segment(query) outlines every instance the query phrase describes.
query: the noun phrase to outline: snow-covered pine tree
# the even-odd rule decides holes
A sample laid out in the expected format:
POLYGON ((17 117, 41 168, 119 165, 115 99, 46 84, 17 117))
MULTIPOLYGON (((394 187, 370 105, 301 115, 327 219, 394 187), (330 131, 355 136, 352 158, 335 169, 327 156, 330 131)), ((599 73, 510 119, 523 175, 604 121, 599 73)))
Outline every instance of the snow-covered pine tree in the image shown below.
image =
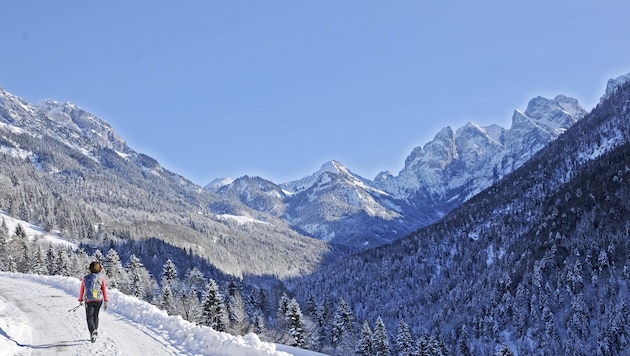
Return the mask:
POLYGON ((67 256, 65 252, 63 250, 59 249, 57 252, 54 264, 55 275, 68 276, 68 271, 69 269, 67 256))
POLYGON ((22 239, 26 239, 27 236, 26 231, 20 223, 19 222, 16 226, 14 233, 15 237, 19 240, 22 239))
POLYGON ((37 248, 33 262, 33 272, 36 274, 44 275, 48 275, 49 273, 41 248, 41 246, 37 246, 37 248))
POLYGON ((227 288, 227 295, 231 297, 237 296, 236 295, 236 294, 240 294, 241 288, 240 289, 240 284, 236 282, 234 278, 230 277, 228 281, 227 288))
POLYGON ((56 273, 56 266, 55 261, 56 257, 56 253, 52 245, 49 245, 46 254, 45 258, 45 262, 48 268, 48 274, 51 275, 55 275, 56 273))
POLYGON ((240 288, 237 285, 236 288, 230 288, 230 284, 228 284, 228 292, 224 298, 224 306, 225 306, 229 324, 230 333, 238 335, 244 335, 248 332, 251 325, 248 318, 243 300, 241 296, 240 288))
POLYGON ((6 266, 8 258, 7 259, 8 254, 7 249, 8 229, 5 221, 3 217, 0 226, 0 271, 6 270, 6 266))
POLYGON ((276 327, 280 329, 285 329, 286 325, 286 321, 287 313, 289 309, 289 304, 290 300, 286 292, 283 292, 278 302, 278 307, 276 317, 277 323, 276 327))
POLYGON ((122 265, 120 258, 117 252, 112 248, 110 248, 107 253, 105 257, 104 269, 107 277, 107 283, 108 287, 115 288, 121 288, 129 284, 126 272, 122 265))
POLYGON ((125 292, 143 300, 149 300, 153 297, 154 291, 154 282, 147 270, 136 255, 132 254, 129 262, 126 268, 127 274, 130 280, 130 284, 128 289, 125 292))
POLYGON ((353 352, 355 348, 354 317, 349 306, 343 298, 341 298, 337 309, 333 317, 333 323, 331 333, 331 344, 340 352, 353 352))
POLYGON ((364 321, 361 331, 360 339, 358 343, 357 347, 355 351, 356 355, 363 356, 371 356, 374 354, 373 345, 373 335, 370 327, 368 322, 364 321))
POLYGON ((96 249, 93 254, 93 260, 98 262, 103 265, 106 263, 104 263, 106 259, 105 257, 100 250, 101 249, 96 249))
POLYGON ((401 318, 397 329, 396 342, 396 348, 398 356, 412 356, 417 354, 416 343, 407 323, 401 318))
POLYGON ((270 312, 270 304, 269 299, 267 293, 264 288, 260 288, 258 291, 258 295, 257 304, 258 309, 265 315, 270 312))
POLYGON ((175 299, 173 295, 169 284, 165 284, 167 285, 162 286, 162 292, 160 298, 160 308, 166 311, 169 315, 173 315, 175 310, 175 299))
POLYGON ((384 323, 379 315, 376 322, 373 335, 373 345, 374 355, 379 356, 391 356, 391 350, 389 340, 384 323))
POLYGON ((8 237, 9 231, 8 226, 6 222, 4 217, 3 216, 2 221, 0 224, 0 236, 4 236, 6 238, 8 237))
MULTIPOLYGON (((32 267, 32 263, 30 250, 26 236, 25 231, 23 237, 19 237, 22 235, 18 235, 17 228, 16 229, 16 242, 19 246, 19 256, 16 261, 18 268, 18 272, 23 273, 31 273, 32 267)), ((19 223, 17 227, 20 227, 19 223)))
POLYGON ((176 267, 174 263, 171 259, 168 259, 164 265, 162 270, 161 281, 162 285, 170 284, 171 282, 176 280, 178 277, 177 271, 176 267))
POLYGON ((213 279, 209 279, 206 288, 202 304, 202 323, 212 328, 217 331, 226 331, 227 323, 227 318, 225 314, 225 309, 223 305, 222 298, 217 285, 213 279))
POLYGON ((293 298, 289 301, 288 308, 286 314, 286 318, 288 326, 288 332, 292 339, 291 347, 292 346, 303 348, 306 346, 305 328, 305 324, 303 320, 303 316, 299 305, 295 298, 293 298))
POLYGON ((315 297, 312 293, 309 293, 309 294, 304 313, 309 316, 314 320, 318 319, 317 318, 317 314, 318 306, 315 297))
POLYGON ((255 333, 260 335, 264 333, 266 329, 265 326, 264 316, 260 314, 258 314, 254 316, 254 320, 253 324, 254 332, 255 333))
POLYGON ((16 264, 12 255, 11 254, 8 258, 6 267, 6 271, 11 272, 17 272, 17 264, 16 264))

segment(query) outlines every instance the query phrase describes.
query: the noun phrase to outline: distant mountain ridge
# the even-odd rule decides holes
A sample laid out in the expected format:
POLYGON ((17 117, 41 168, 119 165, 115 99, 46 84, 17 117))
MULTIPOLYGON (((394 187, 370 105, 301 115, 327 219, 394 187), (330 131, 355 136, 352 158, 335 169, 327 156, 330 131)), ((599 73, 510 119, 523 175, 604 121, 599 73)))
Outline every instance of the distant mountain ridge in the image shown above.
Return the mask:
POLYGON ((239 276, 259 274, 281 276, 301 274, 315 267, 330 250, 327 243, 298 234, 283 221, 263 211, 249 208, 236 199, 226 199, 196 185, 185 178, 163 168, 157 160, 130 148, 108 123, 70 103, 61 103, 48 100, 36 106, 0 88, 0 209, 17 218, 40 226, 47 231, 57 231, 71 242, 98 246, 112 240, 158 240, 205 259, 223 273, 239 276), (280 262, 273 259, 275 253, 285 256, 280 262))
MULTIPOLYGON (((392 242, 436 221, 478 193, 525 163, 539 150, 551 142, 587 113, 575 99, 560 95, 552 99, 537 97, 529 102, 525 111, 515 110, 510 130, 494 125, 482 127, 471 122, 455 130, 447 126, 422 147, 417 147, 410 153, 398 175, 382 172, 372 181, 356 174, 339 162, 329 161, 313 174, 300 180, 278 184, 259 177, 244 176, 234 180, 216 180, 204 187, 208 194, 200 192, 200 188, 179 175, 164 170, 154 158, 132 151, 109 124, 70 103, 61 103, 49 100, 33 106, 3 90, 0 99, 0 115, 12 128, 25 127, 42 135, 54 135, 60 143, 90 159, 78 158, 81 165, 103 166, 115 171, 131 172, 135 169, 129 163, 141 168, 142 175, 170 182, 163 188, 179 192, 175 195, 164 190, 159 193, 165 200, 159 203, 168 211, 184 202, 203 214, 243 216, 258 221, 272 221, 300 235, 313 237, 350 251, 357 251, 392 242)), ((64 171, 64 167, 56 167, 48 154, 36 155, 26 151, 22 153, 43 171, 64 171)), ((0 146, 0 150, 19 150, 20 145, 10 144, 0 146)), ((621 77, 608 83, 611 89, 623 81, 621 77)), ((227 223, 224 219, 216 218, 215 222, 227 223)), ((145 184, 135 179, 136 184, 145 184)))
POLYGON ((214 182, 205 187, 225 197, 235 198, 251 208, 270 213, 286 221, 298 231, 323 240, 342 244, 355 249, 362 249, 391 242, 435 221, 465 201, 519 167, 584 116, 586 112, 575 99, 560 95, 552 99, 537 97, 530 101, 524 113, 515 109, 510 130, 494 125, 482 127, 470 122, 455 131, 448 126, 437 133, 433 140, 413 150, 406 160, 404 167, 396 177, 388 172, 382 172, 372 181, 359 176, 337 161, 327 162, 314 174, 296 181, 278 184, 256 177, 243 177, 218 184, 214 182))

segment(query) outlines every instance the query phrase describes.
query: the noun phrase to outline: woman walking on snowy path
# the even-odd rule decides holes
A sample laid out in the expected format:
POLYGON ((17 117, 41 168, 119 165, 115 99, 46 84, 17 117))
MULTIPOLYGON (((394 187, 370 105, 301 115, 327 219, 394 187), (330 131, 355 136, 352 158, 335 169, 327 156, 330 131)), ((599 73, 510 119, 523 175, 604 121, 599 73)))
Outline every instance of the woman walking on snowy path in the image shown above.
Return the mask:
POLYGON ((90 274, 86 275, 82 280, 78 299, 81 305, 85 300, 86 313, 86 317, 92 343, 95 342, 98 334, 99 312, 104 302, 104 309, 107 310, 108 305, 108 301, 105 277, 101 275, 102 267, 99 262, 92 262, 89 266, 90 274))

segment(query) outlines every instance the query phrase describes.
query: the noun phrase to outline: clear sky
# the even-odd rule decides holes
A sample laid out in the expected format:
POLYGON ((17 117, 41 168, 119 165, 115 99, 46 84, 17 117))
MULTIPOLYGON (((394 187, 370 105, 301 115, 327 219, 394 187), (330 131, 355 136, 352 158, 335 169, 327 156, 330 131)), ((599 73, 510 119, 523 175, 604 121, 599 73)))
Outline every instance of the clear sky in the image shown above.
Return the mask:
POLYGON ((155 1, 3 1, 0 5, 0 87, 35 104, 46 98, 74 103, 110 123, 134 150, 150 155, 167 168, 203 186, 218 177, 260 176, 278 183, 299 179, 318 170, 324 162, 335 159, 368 180, 384 169, 398 174, 412 148, 426 144, 443 126, 459 127, 469 121, 482 125, 497 124, 509 128, 514 108, 524 110, 529 100, 538 95, 551 98, 558 94, 573 96, 589 111, 599 100, 608 79, 630 72, 630 1, 529 1, 155 1))

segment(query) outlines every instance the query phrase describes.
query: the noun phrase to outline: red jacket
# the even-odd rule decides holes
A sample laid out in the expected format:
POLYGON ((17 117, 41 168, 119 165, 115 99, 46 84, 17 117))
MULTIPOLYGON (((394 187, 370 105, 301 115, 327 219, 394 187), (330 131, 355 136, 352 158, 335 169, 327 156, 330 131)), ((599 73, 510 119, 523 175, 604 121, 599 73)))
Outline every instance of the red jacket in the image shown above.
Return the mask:
MULTIPOLYGON (((101 289, 104 301, 107 302, 108 300, 106 284, 106 281, 104 277, 100 277, 102 278, 101 287, 101 289)), ((78 300, 79 302, 83 302, 85 291, 85 276, 81 281, 80 291, 78 300)))

